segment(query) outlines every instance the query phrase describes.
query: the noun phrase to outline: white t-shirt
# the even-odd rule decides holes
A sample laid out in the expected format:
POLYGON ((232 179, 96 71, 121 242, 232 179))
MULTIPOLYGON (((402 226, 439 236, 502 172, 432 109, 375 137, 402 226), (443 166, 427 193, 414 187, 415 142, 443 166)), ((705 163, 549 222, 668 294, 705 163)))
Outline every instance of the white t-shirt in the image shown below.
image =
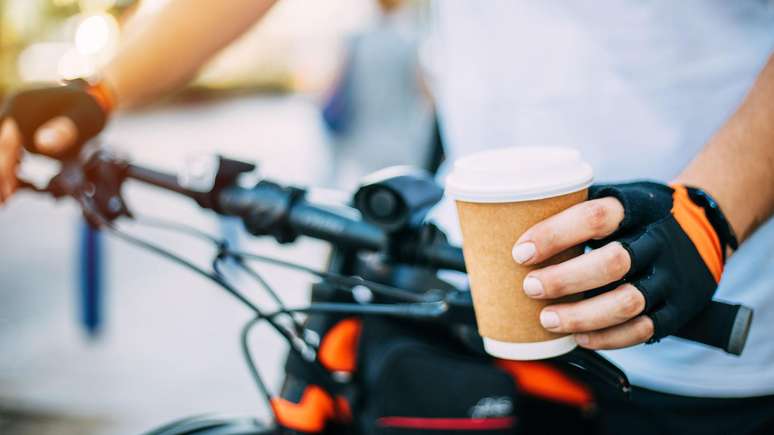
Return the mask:
MULTIPOLYGON (((461 155, 492 147, 522 145, 569 145, 578 148, 594 167, 597 182, 650 178, 667 182, 677 175, 711 136, 736 109, 774 48, 774 2, 762 0, 655 0, 549 1, 509 0, 497 1, 443 0, 435 3, 435 33, 430 49, 435 90, 450 162, 461 155)), ((774 394, 774 220, 770 219, 731 257, 715 298, 747 304, 756 310, 745 352, 739 357, 677 338, 604 353, 623 368, 634 384, 661 391, 694 396, 727 397, 774 394)), ((438 220, 460 241, 454 213, 448 202, 439 207, 438 220)))

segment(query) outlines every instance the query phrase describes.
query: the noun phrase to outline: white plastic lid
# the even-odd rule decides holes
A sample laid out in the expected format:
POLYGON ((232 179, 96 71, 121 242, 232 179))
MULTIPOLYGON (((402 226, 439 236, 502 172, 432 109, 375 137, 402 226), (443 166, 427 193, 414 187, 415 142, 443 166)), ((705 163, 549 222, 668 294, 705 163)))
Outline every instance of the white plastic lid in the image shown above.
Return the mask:
POLYGON ((589 186, 593 180, 593 172, 591 166, 583 159, 578 151, 571 148, 547 146, 526 146, 493 149, 472 154, 458 159, 446 181, 446 191, 452 198, 463 201, 495 203, 534 200, 576 192, 589 186))

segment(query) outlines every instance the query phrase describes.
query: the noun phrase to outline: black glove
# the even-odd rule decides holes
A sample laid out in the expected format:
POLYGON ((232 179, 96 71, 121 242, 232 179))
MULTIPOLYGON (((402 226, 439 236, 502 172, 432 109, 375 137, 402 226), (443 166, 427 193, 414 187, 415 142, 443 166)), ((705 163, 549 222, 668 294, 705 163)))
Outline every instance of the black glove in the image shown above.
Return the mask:
POLYGON ((45 154, 51 157, 61 159, 70 158, 77 155, 84 143, 98 134, 105 127, 109 105, 104 94, 96 88, 88 85, 85 81, 79 80, 64 85, 21 91, 8 98, 0 111, 0 123, 6 118, 13 118, 17 124, 21 133, 23 145, 30 152, 39 153, 35 146, 34 135, 38 128, 50 120, 59 116, 64 116, 71 119, 77 128, 78 134, 75 144, 63 151, 55 154, 45 154))
POLYGON ((591 186, 589 194, 590 199, 612 196, 618 199, 624 207, 625 215, 618 229, 607 238, 594 242, 592 247, 598 247, 613 241, 619 241, 631 256, 631 269, 622 281, 629 282, 643 293, 646 304, 644 312, 653 319, 655 333, 649 343, 675 333, 706 307, 716 290, 725 262, 725 252, 728 247, 736 249, 736 240, 725 218, 709 195, 700 190, 679 185, 672 187, 653 182, 633 182, 635 183, 591 186))

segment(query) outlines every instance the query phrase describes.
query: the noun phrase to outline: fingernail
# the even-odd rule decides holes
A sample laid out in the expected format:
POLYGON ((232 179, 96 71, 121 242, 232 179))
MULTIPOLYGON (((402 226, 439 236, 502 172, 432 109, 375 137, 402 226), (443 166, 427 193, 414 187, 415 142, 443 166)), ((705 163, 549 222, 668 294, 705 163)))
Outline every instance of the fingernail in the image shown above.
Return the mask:
POLYGON ((61 140, 61 136, 57 129, 49 128, 40 130, 37 134, 37 138, 38 144, 45 147, 49 147, 56 146, 61 140))
POLYGON ((526 294, 531 297, 539 297, 543 295, 544 290, 542 284, 539 279, 529 276, 524 279, 523 284, 523 289, 526 294))
POLYGON ((588 344, 589 342, 589 336, 586 334, 575 334, 575 340, 578 344, 583 346, 588 344))
POLYGON ((512 255, 515 261, 522 264, 528 261, 535 255, 536 249, 535 244, 530 242, 526 242, 515 245, 512 250, 512 255))
POLYGON ((540 315, 540 321, 543 327, 551 329, 558 327, 560 323, 559 316, 555 312, 549 311, 543 311, 540 315))

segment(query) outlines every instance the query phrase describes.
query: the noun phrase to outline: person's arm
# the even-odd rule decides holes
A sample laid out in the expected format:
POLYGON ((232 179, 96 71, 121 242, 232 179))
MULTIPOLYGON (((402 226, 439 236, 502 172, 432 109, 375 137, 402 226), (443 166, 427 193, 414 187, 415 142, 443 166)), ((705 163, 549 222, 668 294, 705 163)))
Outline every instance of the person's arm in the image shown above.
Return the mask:
MULTIPOLYGON (((531 271, 523 283, 524 291, 532 298, 551 299, 595 289, 625 279, 624 283, 611 290, 577 302, 561 303, 544 308, 540 318, 545 328, 560 333, 574 333, 580 345, 594 349, 609 349, 627 347, 647 341, 656 333, 652 308, 646 296, 664 298, 666 292, 698 292, 700 286, 715 286, 722 269, 722 258, 717 258, 714 281, 706 268, 702 284, 692 281, 689 272, 701 259, 697 258, 702 252, 693 240, 698 252, 690 248, 681 252, 682 258, 674 258, 678 242, 673 233, 681 228, 672 224, 672 234, 661 232, 662 245, 673 261, 662 262, 662 278, 652 275, 630 281, 626 278, 636 262, 622 243, 615 241, 566 262, 531 271)), ((714 197, 741 241, 747 239, 760 224, 772 216, 774 209, 774 86, 774 55, 763 70, 741 106, 676 180, 679 184, 701 188, 714 197)), ((579 204, 537 224, 523 234, 514 247, 514 260, 524 264, 538 264, 567 248, 593 240, 604 240, 617 233, 625 215, 625 208, 616 196, 606 196, 579 204)), ((617 192, 638 190, 640 213, 652 213, 661 206, 668 217, 671 209, 656 201, 659 192, 669 192, 666 186, 649 191, 653 186, 616 185, 617 192)), ((647 255, 662 255, 652 250, 659 235, 654 233, 646 243, 647 255)), ((673 322, 679 311, 672 311, 661 313, 673 322)), ((683 302, 696 294, 682 293, 683 302)), ((660 196, 671 202, 674 198, 668 193, 660 196)), ((684 241, 687 233, 679 234, 684 241)), ((680 205, 685 206, 685 195, 680 205)), ((716 258, 722 250, 716 249, 716 258)))
MULTIPOLYGON (((131 31, 121 43, 118 53, 99 74, 114 107, 132 107, 147 103, 191 79, 207 60, 247 30, 275 4, 277 0, 169 0, 138 28, 131 31)), ((36 150, 47 155, 58 155, 82 142, 74 119, 84 115, 83 107, 52 108, 54 115, 40 123, 21 119, 34 127, 25 137, 20 121, 13 118, 26 108, 36 107, 37 114, 27 116, 38 117, 45 111, 48 101, 44 92, 27 97, 28 101, 14 105, 10 104, 0 114, 0 206, 11 196, 16 187, 15 173, 24 139, 32 142, 36 150)))
POLYGON ((276 0, 170 0, 144 24, 141 29, 128 33, 118 53, 103 71, 103 78, 114 93, 120 107, 130 107, 151 101, 173 88, 181 85, 191 79, 207 60, 247 30, 269 10, 276 0))
POLYGON ((716 133, 703 150, 689 165, 677 179, 679 183, 701 187, 713 196, 720 204, 737 235, 740 242, 746 239, 767 219, 774 213, 774 56, 772 56, 742 105, 723 127, 716 133))

